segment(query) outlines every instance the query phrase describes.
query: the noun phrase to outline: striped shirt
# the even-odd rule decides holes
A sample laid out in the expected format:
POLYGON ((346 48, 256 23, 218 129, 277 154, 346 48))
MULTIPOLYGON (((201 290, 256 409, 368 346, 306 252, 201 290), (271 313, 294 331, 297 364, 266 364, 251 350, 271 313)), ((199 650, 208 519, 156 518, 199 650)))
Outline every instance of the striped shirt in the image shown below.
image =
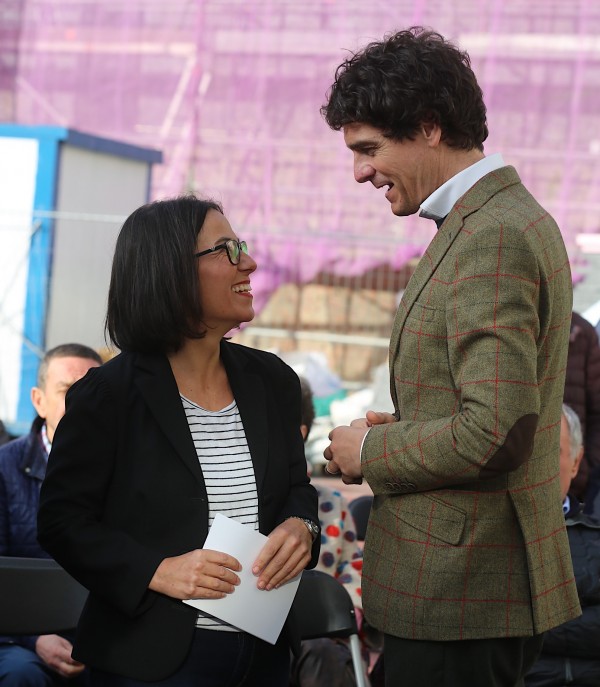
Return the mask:
MULTIPOLYGON (((203 474, 207 492, 209 512, 209 529, 217 512, 258 530, 258 497, 254 470, 241 419, 235 400, 220 411, 208 411, 181 395, 183 406, 203 474)), ((199 613, 197 626, 207 629, 237 631, 234 627, 203 613, 199 613)))

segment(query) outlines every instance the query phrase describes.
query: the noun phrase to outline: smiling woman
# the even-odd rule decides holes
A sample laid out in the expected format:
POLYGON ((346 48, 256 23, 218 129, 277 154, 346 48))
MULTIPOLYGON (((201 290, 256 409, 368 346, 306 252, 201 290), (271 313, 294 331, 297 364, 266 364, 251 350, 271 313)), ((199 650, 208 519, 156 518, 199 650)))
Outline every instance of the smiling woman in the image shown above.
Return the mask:
POLYGON ((200 296, 204 323, 209 330, 221 331, 219 339, 231 329, 253 319, 252 299, 250 277, 257 267, 256 263, 248 253, 247 245, 236 237, 228 221, 221 212, 211 209, 207 214, 202 230, 198 235, 197 244, 198 251, 194 254, 198 261, 198 270, 201 288, 200 296), (203 289, 202 284, 211 286, 203 289))
POLYGON ((316 490, 309 483, 300 432, 300 386, 296 374, 276 356, 231 343, 223 338, 230 329, 253 318, 251 276, 257 265, 231 227, 218 203, 187 196, 142 206, 126 220, 117 241, 109 291, 106 327, 111 341, 123 352, 72 387, 67 397, 67 410, 56 435, 42 492, 39 519, 39 539, 55 559, 91 591, 79 625, 73 655, 91 668, 94 685, 132 687, 149 683, 164 687, 200 682, 204 685, 249 684, 282 687, 288 683, 290 628, 286 627, 274 646, 181 602, 185 599, 221 599, 233 593, 240 582, 241 562, 223 552, 201 548, 217 511, 269 537, 251 566, 258 588, 268 592, 317 562, 320 539, 310 534, 318 519, 316 490))

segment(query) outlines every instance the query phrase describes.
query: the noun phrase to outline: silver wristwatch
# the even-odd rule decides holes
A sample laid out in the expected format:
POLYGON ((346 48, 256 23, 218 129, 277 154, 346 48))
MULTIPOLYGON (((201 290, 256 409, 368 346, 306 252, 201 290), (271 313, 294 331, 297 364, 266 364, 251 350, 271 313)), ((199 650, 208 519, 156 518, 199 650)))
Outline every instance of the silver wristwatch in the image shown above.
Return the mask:
POLYGON ((300 519, 305 524, 308 530, 311 535, 313 543, 317 537, 320 533, 320 526, 308 518, 304 518, 300 516, 289 516, 293 518, 300 519))

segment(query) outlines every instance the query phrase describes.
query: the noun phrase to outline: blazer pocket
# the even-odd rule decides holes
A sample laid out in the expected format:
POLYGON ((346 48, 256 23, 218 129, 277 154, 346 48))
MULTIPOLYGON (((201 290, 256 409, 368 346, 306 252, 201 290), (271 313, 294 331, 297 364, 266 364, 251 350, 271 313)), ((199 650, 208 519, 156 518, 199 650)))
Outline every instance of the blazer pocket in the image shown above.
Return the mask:
POLYGON ((458 545, 462 537, 466 521, 466 513, 460 509, 449 505, 439 499, 423 494, 419 494, 412 497, 400 497, 396 499, 387 499, 398 504, 395 509, 398 519, 413 528, 427 535, 451 545, 458 545))
POLYGON ((423 304, 417 301, 412 306, 407 316, 407 319, 422 321, 432 321, 435 319, 436 313, 438 309, 428 305, 423 304))

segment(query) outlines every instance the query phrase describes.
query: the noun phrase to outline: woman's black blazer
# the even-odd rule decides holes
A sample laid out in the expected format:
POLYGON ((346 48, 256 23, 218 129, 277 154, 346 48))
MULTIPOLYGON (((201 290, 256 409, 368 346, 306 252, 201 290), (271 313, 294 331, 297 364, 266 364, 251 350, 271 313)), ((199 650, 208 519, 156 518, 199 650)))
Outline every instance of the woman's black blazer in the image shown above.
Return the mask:
MULTIPOLYGON (((194 633, 196 610, 182 602, 148 590, 148 584, 162 559, 202 547, 207 535, 208 508, 205 484, 173 374, 166 356, 124 353, 89 373, 67 392, 66 413, 57 430, 41 492, 38 527, 41 546, 90 591, 77 631, 73 656, 92 667, 141 680, 163 679, 182 665, 194 633)), ((300 429, 300 389, 297 375, 275 355, 223 341, 220 351, 242 420, 254 467, 259 501, 259 530, 266 535, 289 516, 301 516, 318 522, 317 496, 308 479, 300 429)), ((311 565, 317 562, 319 542, 314 544, 311 565)))

